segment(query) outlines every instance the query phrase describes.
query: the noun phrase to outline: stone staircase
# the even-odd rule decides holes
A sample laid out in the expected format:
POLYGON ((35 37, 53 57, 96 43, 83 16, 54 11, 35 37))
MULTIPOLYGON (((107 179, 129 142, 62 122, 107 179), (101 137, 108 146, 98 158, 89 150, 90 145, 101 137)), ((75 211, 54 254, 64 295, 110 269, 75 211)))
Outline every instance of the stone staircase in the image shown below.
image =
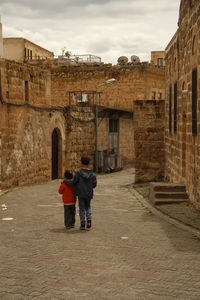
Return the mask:
POLYGON ((162 183, 155 182, 157 183, 151 183, 150 185, 149 198, 150 202, 154 204, 154 205, 164 203, 171 203, 184 202, 188 201, 188 196, 186 192, 186 189, 184 184, 170 183, 160 182, 162 183))

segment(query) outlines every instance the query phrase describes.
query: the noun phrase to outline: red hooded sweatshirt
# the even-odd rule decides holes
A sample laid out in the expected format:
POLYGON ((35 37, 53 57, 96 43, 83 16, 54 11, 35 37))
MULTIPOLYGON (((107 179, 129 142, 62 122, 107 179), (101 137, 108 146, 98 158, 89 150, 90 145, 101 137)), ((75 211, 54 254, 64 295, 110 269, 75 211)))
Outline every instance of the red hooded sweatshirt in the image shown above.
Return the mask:
POLYGON ((62 194, 63 203, 66 204, 75 204, 76 202, 76 196, 74 194, 74 185, 68 185, 62 182, 58 191, 61 195, 62 194))

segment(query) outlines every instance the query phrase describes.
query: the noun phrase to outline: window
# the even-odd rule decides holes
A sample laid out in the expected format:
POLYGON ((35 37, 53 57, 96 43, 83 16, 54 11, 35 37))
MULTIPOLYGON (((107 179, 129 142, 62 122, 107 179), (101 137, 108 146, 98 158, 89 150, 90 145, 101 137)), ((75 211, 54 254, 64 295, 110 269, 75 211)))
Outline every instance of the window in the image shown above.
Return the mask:
POLYGON ((177 81, 174 85, 174 133, 177 133, 177 81))
POLYGON ((192 55, 196 54, 197 46, 197 41, 196 36, 193 37, 192 48, 192 55))
POLYGON ((88 102, 88 94, 86 93, 81 92, 77 92, 74 94, 75 100, 79 103, 84 102, 88 102))
POLYGON ((197 69, 193 69, 192 74, 192 135, 195 136, 197 135, 197 69))
POLYGON ((161 100, 162 98, 162 93, 159 92, 158 95, 158 100, 161 100))
POLYGON ((109 119, 109 132, 118 132, 119 124, 118 120, 113 119, 109 119))
POLYGON ((30 82, 26 81, 24 83, 24 93, 25 97, 24 95, 25 103, 27 103, 29 102, 29 83, 30 82))
POLYGON ((157 61, 157 66, 161 66, 160 67, 164 66, 164 59, 162 58, 158 58, 157 61))
POLYGON ((155 100, 156 98, 156 92, 154 91, 152 91, 152 99, 155 100))
POLYGON ((177 69, 177 59, 175 57, 174 62, 174 71, 178 70, 177 69))
POLYGON ((32 50, 30 50, 30 58, 32 61, 32 50))
POLYGON ((172 130, 172 87, 170 84, 169 91, 169 132, 173 131, 172 130))

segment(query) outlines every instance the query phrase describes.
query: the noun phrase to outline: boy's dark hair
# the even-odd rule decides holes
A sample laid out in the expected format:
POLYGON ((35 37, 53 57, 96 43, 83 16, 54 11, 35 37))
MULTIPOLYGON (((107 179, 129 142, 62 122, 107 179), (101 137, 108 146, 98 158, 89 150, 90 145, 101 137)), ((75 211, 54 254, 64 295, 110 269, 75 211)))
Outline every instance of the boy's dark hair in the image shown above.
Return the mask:
POLYGON ((81 157, 81 163, 84 165, 89 165, 90 159, 91 158, 85 157, 81 157))
POLYGON ((72 173, 70 171, 66 170, 64 174, 64 177, 67 179, 72 179, 73 177, 72 173))

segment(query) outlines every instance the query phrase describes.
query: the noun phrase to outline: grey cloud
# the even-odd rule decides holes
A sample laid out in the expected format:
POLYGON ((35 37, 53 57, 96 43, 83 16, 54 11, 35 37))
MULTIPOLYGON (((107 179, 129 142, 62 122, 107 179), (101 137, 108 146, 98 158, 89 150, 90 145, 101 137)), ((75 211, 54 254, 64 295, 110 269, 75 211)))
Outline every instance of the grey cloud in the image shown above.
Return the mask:
POLYGON ((176 25, 178 17, 178 8, 180 0, 118 0, 49 0, 37 0, 33 1, 27 0, 0 0, 0 13, 2 16, 4 31, 7 36, 22 36, 60 55, 63 45, 76 54, 85 53, 92 53, 102 57, 106 61, 116 61, 117 57, 124 55, 129 56, 134 54, 146 59, 151 50, 159 50, 164 48, 172 36, 176 29, 176 25))
POLYGON ((24 18, 38 18, 42 17, 47 18, 77 18, 85 19, 92 18, 104 18, 106 17, 111 19, 122 18, 133 18, 139 16, 143 16, 151 12, 155 13, 160 12, 165 12, 174 9, 175 4, 174 3, 179 0, 172 1, 169 5, 169 1, 163 0, 142 0, 123 0, 125 1, 119 0, 72 0, 59 0, 55 1, 49 0, 38 1, 40 0, 30 1, 23 0, 9 1, 1 0, 0 9, 4 14, 23 14, 24 18), (11 9, 14 7, 14 10, 11 9))

